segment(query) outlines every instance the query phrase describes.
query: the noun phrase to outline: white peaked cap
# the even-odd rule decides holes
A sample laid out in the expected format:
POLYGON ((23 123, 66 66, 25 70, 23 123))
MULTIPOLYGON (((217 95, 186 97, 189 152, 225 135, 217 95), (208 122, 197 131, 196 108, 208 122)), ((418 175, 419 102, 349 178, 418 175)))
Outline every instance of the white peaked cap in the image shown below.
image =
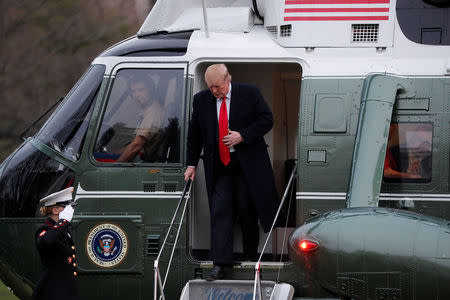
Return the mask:
POLYGON ((62 202, 72 201, 72 197, 73 187, 70 187, 65 189, 58 192, 53 193, 45 197, 40 200, 40 204, 47 207, 50 206, 55 205, 62 202))

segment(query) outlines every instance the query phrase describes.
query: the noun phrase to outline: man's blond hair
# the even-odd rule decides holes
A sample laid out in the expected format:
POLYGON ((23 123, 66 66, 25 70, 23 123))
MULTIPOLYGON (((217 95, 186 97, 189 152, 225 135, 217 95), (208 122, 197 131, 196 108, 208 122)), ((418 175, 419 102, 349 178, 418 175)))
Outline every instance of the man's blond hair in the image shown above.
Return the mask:
POLYGON ((205 81, 208 81, 208 78, 215 75, 222 75, 225 82, 227 80, 231 80, 231 75, 228 70, 228 69, 225 64, 221 63, 222 64, 215 64, 211 65, 206 69, 205 76, 205 81))

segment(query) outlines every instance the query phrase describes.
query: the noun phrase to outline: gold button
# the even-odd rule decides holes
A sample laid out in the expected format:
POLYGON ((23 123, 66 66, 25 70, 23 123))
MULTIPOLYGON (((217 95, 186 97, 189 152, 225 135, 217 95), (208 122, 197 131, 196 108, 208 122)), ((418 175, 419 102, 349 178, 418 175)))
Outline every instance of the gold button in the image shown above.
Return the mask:
POLYGON ((76 254, 72 255, 73 258, 77 257, 74 255, 76 254))
POLYGON ((73 266, 76 267, 76 263, 73 263, 73 266))
POLYGON ((71 249, 75 250, 75 246, 72 246, 71 249))
POLYGON ((73 276, 77 276, 77 272, 72 273, 75 275, 73 276))

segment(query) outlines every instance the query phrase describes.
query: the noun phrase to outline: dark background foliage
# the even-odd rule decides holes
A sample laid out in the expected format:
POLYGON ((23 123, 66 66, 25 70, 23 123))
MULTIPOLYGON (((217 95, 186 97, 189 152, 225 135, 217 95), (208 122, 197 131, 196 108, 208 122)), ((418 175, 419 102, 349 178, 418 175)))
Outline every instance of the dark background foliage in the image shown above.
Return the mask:
POLYGON ((18 135, 59 98, 65 96, 96 56, 108 47, 136 33, 156 0, 0 0, 0 162, 21 143, 18 135))
MULTIPOLYGON (((18 138, 23 130, 61 97, 65 96, 97 55, 110 46, 136 33, 156 0, 0 0, 0 163, 23 141, 18 138)), ((0 281, 0 299, 17 299, 0 281)), ((46 118, 36 126, 42 125, 46 118)))

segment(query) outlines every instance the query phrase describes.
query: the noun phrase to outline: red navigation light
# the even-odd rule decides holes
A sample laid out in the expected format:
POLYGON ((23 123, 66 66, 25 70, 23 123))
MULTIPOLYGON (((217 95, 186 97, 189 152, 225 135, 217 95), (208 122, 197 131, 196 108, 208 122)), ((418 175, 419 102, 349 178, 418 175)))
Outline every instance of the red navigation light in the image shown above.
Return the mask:
POLYGON ((309 252, 318 249, 319 245, 318 242, 312 241, 313 240, 308 240, 304 239, 299 242, 299 246, 300 250, 304 252, 309 252))

